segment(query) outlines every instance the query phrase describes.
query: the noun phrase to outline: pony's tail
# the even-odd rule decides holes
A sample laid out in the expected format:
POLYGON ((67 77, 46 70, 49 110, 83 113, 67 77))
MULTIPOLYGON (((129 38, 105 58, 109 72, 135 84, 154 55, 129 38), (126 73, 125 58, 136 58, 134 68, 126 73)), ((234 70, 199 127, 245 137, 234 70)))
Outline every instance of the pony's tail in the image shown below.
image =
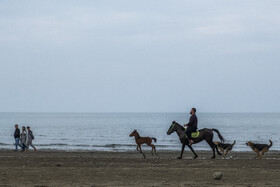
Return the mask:
POLYGON ((222 143, 224 142, 224 138, 223 137, 217 129, 212 129, 212 131, 215 131, 218 135, 218 136, 222 143))
POLYGON ((269 140, 270 142, 269 148, 272 147, 273 143, 271 140, 269 140))
POLYGON ((235 139, 233 143, 231 146, 234 146, 236 142, 235 139))
POLYGON ((156 138, 155 138, 150 138, 153 139, 155 142, 156 144, 157 140, 156 138))

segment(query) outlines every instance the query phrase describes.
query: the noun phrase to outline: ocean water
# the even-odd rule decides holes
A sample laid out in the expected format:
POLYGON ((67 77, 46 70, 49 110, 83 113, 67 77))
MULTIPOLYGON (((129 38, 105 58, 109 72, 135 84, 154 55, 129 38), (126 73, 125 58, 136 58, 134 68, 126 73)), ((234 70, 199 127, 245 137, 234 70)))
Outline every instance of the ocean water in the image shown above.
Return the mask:
MULTIPOLYGON (((181 145, 178 137, 176 133, 169 135, 165 134, 174 119, 181 124, 187 123, 189 118, 189 114, 183 113, 0 113, 0 149, 14 149, 14 144, 13 134, 14 132, 14 124, 19 124, 19 126, 30 126, 35 136, 33 143, 39 149, 76 150, 95 150, 118 151, 135 150, 136 146, 134 138, 128 136, 134 129, 138 130, 141 136, 148 136, 157 138, 157 143, 155 143, 157 150, 180 150, 181 145)), ((273 114, 261 113, 257 114, 251 113, 234 114, 212 113, 198 113, 199 124, 199 128, 217 128, 226 140, 227 143, 232 143, 235 139, 237 142, 234 148, 235 151, 248 151, 251 149, 245 145, 246 141, 250 141, 269 144, 269 139, 273 140, 273 146, 270 150, 280 150, 280 113, 273 114)), ((211 150, 206 141, 193 145, 195 150, 211 150)), ((218 136, 214 132, 214 140, 219 141, 218 136)), ((142 149, 147 150, 151 148, 144 145, 142 149)))

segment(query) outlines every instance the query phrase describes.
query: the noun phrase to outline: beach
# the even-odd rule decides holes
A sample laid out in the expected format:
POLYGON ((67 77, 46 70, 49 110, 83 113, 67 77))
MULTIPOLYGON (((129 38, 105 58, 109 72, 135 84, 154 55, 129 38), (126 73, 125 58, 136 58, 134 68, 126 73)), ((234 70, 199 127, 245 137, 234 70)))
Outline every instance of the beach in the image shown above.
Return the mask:
POLYGON ((182 160, 175 159, 179 155, 179 151, 160 151, 158 157, 152 156, 149 151, 145 151, 147 158, 145 159, 136 151, 119 152, 89 151, 69 151, 47 150, 24 152, 14 152, 10 150, 0 150, 0 186, 280 186, 280 151, 270 151, 266 153, 262 160, 254 159, 256 153, 250 152, 231 152, 225 159, 218 155, 215 160, 211 160, 212 153, 208 151, 198 151, 199 158, 195 160, 192 159, 192 154, 186 150, 182 160), (223 180, 214 180, 212 174, 219 171, 223 173, 223 180))

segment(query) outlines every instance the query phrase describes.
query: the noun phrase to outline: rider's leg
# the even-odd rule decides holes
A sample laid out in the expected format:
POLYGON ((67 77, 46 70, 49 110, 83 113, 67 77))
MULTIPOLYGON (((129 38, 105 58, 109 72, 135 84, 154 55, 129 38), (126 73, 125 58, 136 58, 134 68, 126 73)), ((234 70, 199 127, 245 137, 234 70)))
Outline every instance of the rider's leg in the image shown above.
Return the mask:
POLYGON ((191 135, 192 131, 191 133, 191 128, 187 128, 186 133, 187 136, 189 140, 191 139, 191 135))
POLYGON ((186 134, 189 139, 191 139, 191 134, 192 132, 196 132, 198 130, 196 128, 192 127, 188 127, 186 130, 186 134))
POLYGON ((191 133, 193 132, 196 132, 197 129, 192 127, 188 127, 186 131, 186 134, 190 142, 189 146, 190 145, 194 142, 193 141, 191 137, 191 133))

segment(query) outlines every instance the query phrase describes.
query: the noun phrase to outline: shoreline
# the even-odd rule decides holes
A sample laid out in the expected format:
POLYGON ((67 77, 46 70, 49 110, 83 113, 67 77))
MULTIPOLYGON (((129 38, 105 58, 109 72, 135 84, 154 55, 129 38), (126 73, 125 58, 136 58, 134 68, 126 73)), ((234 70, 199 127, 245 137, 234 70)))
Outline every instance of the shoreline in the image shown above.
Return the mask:
MULTIPOLYGON (((38 152, 66 152, 79 153, 86 152, 84 153, 93 152, 108 153, 112 152, 117 153, 132 153, 137 152, 135 148, 135 150, 115 149, 117 150, 97 150, 91 149, 93 150, 85 149, 54 149, 48 148, 46 149, 38 149, 37 153, 38 152)), ((182 150, 180 149, 157 149, 157 152, 160 153, 166 153, 179 152, 182 150)), ((239 153, 243 154, 244 152, 245 154, 254 153, 251 149, 251 148, 245 151, 236 150, 232 150, 227 154, 229 155, 232 153, 239 153)), ((3 152, 14 152, 14 149, 2 148, 0 148, 0 153, 3 152)), ((194 151, 198 153, 212 153, 212 150, 200 150, 198 149, 194 151)), ((274 153, 280 155, 280 150, 269 150, 266 154, 274 153)), ((147 153, 151 152, 150 151, 149 147, 148 149, 142 147, 143 152, 147 153)), ((188 152, 192 153, 191 152, 186 146, 184 153, 188 153, 188 152)), ((28 152, 34 152, 32 149, 28 152)), ((20 149, 17 151, 20 152, 20 149)))
MULTIPOLYGON (((62 150, 44 149, 36 151, 32 150, 25 152, 9 150, 0 149, 0 158, 8 156, 9 157, 35 157, 55 156, 61 156, 65 157, 73 155, 84 155, 88 157, 104 155, 107 158, 125 158, 129 159, 132 158, 136 158, 143 159, 143 155, 136 151, 104 151, 96 150, 98 151, 82 150, 62 150)), ((256 160, 256 153, 252 151, 230 151, 226 156, 222 156, 217 154, 215 160, 240 160, 238 159, 247 160, 256 160)), ((142 151, 147 157, 147 159, 175 159, 179 156, 181 151, 179 150, 173 151, 175 150, 166 150, 162 151, 157 151, 159 157, 152 156, 150 151, 142 151)), ((262 160, 280 160, 280 151, 271 150, 265 153, 262 160)), ((206 151, 202 150, 200 151, 196 151, 198 158, 195 160, 211 160, 212 155, 212 151, 206 151)), ((189 160, 193 160, 193 153, 189 150, 185 150, 183 155, 183 159, 189 160)))

